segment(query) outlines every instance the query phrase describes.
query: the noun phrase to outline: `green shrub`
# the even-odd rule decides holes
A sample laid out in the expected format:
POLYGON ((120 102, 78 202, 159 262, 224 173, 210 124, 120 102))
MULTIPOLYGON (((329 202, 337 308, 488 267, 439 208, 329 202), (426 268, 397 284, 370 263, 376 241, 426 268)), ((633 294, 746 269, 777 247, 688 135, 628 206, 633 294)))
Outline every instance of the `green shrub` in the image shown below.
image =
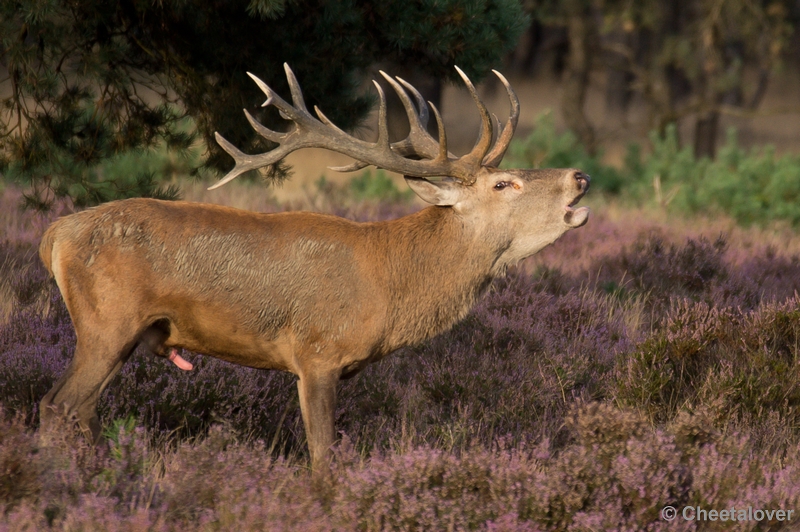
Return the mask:
POLYGON ((725 213, 744 225, 784 221, 796 226, 800 221, 800 157, 789 155, 777 158, 774 148, 768 146, 761 149, 745 150, 738 145, 735 129, 728 130, 727 139, 716 160, 695 159, 689 148, 678 148, 676 129, 671 125, 662 139, 651 133, 652 154, 637 163, 631 160, 623 171, 624 179, 639 183, 632 190, 634 198, 640 201, 648 199, 648 184, 650 197, 681 212, 706 214, 725 213), (660 185, 660 192, 654 189, 660 185))
POLYGON ((406 188, 402 190, 398 189, 393 180, 387 176, 385 172, 380 169, 374 172, 368 171, 350 180, 348 187, 349 191, 356 200, 376 200, 392 202, 407 201, 413 197, 414 193, 410 189, 406 188))
POLYGON ((800 301, 796 297, 783 303, 769 303, 747 313, 738 308, 714 306, 686 299, 676 304, 666 319, 666 324, 621 357, 616 382, 616 397, 624 404, 640 409, 656 422, 671 420, 682 409, 705 405, 727 419, 766 420, 770 414, 778 415, 791 426, 797 426, 800 418, 800 301))
POLYGON ((590 155, 579 143, 576 136, 569 132, 557 134, 551 114, 544 114, 537 119, 535 128, 528 138, 513 143, 506 165, 533 168, 546 167, 577 167, 592 175, 595 189, 617 197, 628 203, 640 205, 655 204, 681 214, 728 215, 743 225, 785 222, 795 226, 800 225, 800 155, 777 156, 774 149, 769 146, 758 149, 746 150, 739 146, 735 130, 731 128, 716 160, 706 158, 696 159, 690 147, 681 147, 674 124, 667 127, 663 135, 651 131, 647 149, 636 143, 629 145, 621 169, 602 163, 602 154, 590 155))

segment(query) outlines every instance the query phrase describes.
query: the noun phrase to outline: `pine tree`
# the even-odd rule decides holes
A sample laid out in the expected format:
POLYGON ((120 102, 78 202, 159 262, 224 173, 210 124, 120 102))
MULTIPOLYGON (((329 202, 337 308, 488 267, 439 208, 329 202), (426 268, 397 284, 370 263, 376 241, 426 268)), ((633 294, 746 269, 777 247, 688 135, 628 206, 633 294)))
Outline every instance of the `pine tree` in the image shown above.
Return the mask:
MULTIPOLYGON (((212 139, 215 130, 245 150, 262 151, 268 148, 241 117, 244 106, 273 128, 283 121, 258 107, 263 95, 246 75, 248 70, 288 94, 282 66, 287 61, 296 73, 310 105, 318 105, 344 129, 355 127, 373 105, 372 99, 356 92, 366 69, 378 61, 408 64, 436 77, 452 76, 454 63, 479 80, 515 43, 527 21, 517 0, 364 0, 169 0, 153 1, 63 0, 0 0, 1 60, 9 75, 2 83, 2 110, 0 116, 0 170, 7 176, 29 185, 28 203, 46 210, 55 198, 70 197, 77 205, 90 205, 120 197, 141 196, 174 197, 177 191, 163 187, 153 175, 144 174, 111 181, 97 171, 99 163, 117 154, 164 145, 176 151, 187 150, 195 138, 180 121, 188 115, 209 148, 203 166, 224 171, 232 164, 212 139)), ((271 177, 280 178, 283 174, 278 167, 271 177)))

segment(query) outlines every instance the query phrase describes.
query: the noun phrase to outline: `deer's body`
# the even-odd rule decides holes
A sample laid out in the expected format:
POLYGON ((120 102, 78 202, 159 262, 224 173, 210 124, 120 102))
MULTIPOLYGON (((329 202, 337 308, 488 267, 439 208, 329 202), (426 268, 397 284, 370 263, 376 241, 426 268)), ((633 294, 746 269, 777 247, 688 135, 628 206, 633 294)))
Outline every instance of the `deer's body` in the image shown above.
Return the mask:
POLYGON ((463 179, 439 181, 407 177, 410 186, 425 200, 437 205, 400 219, 383 222, 359 223, 328 215, 308 213, 261 214, 212 205, 140 199, 113 202, 60 219, 45 232, 39 254, 59 286, 76 329, 77 343, 74 359, 65 374, 41 402, 43 423, 56 415, 73 415, 94 440, 101 434, 96 414, 97 398, 138 344, 162 356, 175 348, 184 348, 249 367, 289 371, 297 375, 301 407, 315 470, 324 461, 335 435, 333 424, 337 382, 403 346, 418 343, 445 330, 462 318, 497 274, 557 239, 563 233, 586 222, 588 210, 571 208, 588 189, 588 177, 576 170, 502 170, 450 160, 445 150, 433 162, 441 169, 454 162, 461 164, 453 174, 470 172, 468 185, 463 179))
POLYGON ((122 324, 134 324, 138 333, 160 320, 169 321, 169 335, 162 346, 184 348, 255 368, 288 370, 300 376, 304 364, 326 365, 349 374, 360 364, 435 335, 459 320, 502 265, 495 261, 500 244, 464 236, 451 210, 432 207, 394 222, 359 223, 328 215, 300 212, 260 214, 214 205, 139 199, 114 202, 61 219, 44 236, 41 255, 68 298, 70 313, 122 324), (328 358, 317 360, 321 351, 328 358))

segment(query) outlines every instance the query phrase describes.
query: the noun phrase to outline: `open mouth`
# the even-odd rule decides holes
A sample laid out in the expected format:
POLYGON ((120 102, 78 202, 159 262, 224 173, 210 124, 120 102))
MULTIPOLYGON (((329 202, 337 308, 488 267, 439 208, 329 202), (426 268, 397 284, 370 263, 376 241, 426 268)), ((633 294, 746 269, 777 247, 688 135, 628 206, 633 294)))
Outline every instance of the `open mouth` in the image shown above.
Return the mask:
POLYGON ((590 181, 589 176, 578 171, 575 176, 580 192, 570 203, 565 206, 566 213, 564 217, 565 223, 572 227, 579 227, 585 224, 588 220, 589 208, 587 207, 574 208, 577 203, 581 200, 588 190, 590 181))
POLYGON ((569 210, 573 210, 573 208, 582 198, 585 194, 585 192, 583 192, 577 196, 573 201, 566 206, 566 208, 569 212, 569 210))
POLYGON ((577 201, 565 206, 566 215, 565 213, 564 219, 565 223, 574 228, 584 225, 588 220, 588 216, 590 211, 588 207, 580 207, 576 209, 573 207, 577 201))

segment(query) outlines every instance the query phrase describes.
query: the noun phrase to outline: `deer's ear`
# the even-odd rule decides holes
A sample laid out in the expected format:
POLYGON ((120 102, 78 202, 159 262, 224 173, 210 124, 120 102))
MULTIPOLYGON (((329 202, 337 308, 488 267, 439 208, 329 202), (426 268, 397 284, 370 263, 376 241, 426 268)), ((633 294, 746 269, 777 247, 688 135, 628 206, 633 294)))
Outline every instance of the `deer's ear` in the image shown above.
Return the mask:
POLYGON ((422 199, 431 204, 439 206, 450 206, 454 205, 460 201, 463 195, 465 186, 456 181, 444 179, 440 180, 432 181, 422 178, 407 176, 403 176, 410 188, 422 199))

